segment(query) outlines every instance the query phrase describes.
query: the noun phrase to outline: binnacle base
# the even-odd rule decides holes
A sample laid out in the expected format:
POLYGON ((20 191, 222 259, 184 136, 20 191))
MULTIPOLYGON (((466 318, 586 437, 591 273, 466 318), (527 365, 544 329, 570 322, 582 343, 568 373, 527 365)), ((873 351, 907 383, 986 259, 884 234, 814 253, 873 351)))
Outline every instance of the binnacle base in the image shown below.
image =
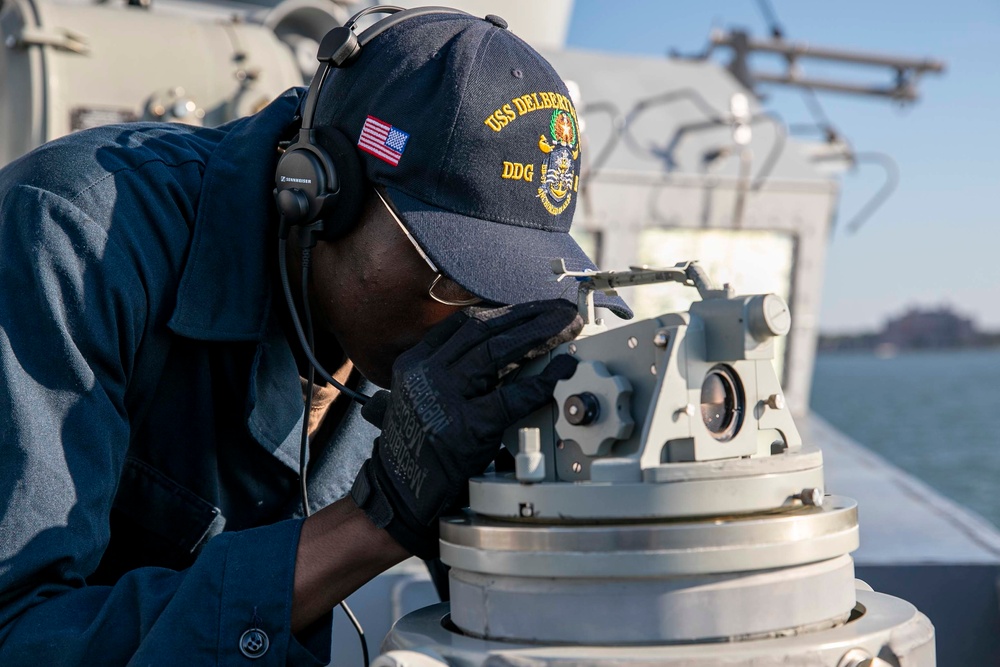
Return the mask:
POLYGON ((737 638, 727 641, 630 646, 572 645, 545 645, 484 640, 464 634, 451 623, 449 604, 443 603, 412 612, 397 622, 382 644, 383 654, 373 663, 373 667, 514 666, 542 667, 576 665, 628 667, 720 667, 845 667, 901 665, 908 667, 935 667, 934 630, 929 620, 912 605, 900 599, 859 588, 851 619, 843 624, 823 629, 803 629, 801 633, 748 640, 737 638))
POLYGON ((724 640, 732 636, 753 637, 833 626, 845 622, 856 605, 853 562, 848 554, 858 546, 856 505, 851 499, 830 496, 824 505, 779 514, 650 523, 543 526, 526 522, 505 522, 470 514, 441 521, 441 559, 449 566, 453 624, 466 634, 487 639, 557 644, 638 644, 724 640))

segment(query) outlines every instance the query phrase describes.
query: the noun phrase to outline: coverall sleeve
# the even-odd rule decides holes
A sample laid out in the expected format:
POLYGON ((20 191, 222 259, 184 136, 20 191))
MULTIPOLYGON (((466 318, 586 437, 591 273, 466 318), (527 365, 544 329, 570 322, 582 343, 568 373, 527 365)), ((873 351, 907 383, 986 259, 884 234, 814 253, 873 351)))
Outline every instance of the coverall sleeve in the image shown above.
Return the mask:
POLYGON ((125 250, 71 202, 43 190, 19 185, 8 191, 0 207, 0 664, 8 667, 50 665, 324 665, 328 656, 312 654, 290 634, 290 619, 295 559, 301 521, 288 521, 256 529, 222 534, 210 540, 191 567, 181 572, 152 567, 133 570, 112 586, 89 586, 84 579, 95 570, 109 541, 109 515, 129 441, 129 420, 125 400, 135 354, 143 333, 147 293, 125 250), (254 628, 267 636, 268 650, 252 662, 240 651, 241 637, 254 628))

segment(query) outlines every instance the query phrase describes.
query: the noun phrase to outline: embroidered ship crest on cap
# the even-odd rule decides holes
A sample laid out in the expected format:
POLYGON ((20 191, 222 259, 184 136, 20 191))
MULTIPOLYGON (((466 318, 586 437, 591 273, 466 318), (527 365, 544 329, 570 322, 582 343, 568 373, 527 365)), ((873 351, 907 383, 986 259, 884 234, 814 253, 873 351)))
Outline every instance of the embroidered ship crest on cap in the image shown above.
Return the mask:
POLYGON ((561 214, 569 205, 578 184, 575 163, 579 153, 576 123, 571 115, 565 111, 557 110, 551 115, 549 127, 551 142, 543 135, 539 136, 538 148, 547 156, 540 166, 540 185, 536 196, 541 199, 543 205, 550 214, 555 215, 561 214))

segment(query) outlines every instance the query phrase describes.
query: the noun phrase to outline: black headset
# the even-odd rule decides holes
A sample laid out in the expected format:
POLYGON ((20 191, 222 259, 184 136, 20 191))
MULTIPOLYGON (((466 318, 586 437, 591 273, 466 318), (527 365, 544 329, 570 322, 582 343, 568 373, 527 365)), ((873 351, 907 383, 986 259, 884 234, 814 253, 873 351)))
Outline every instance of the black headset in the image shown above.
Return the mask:
POLYGON ((348 67, 359 58, 362 47, 388 29, 411 18, 431 14, 470 15, 459 10, 443 7, 420 7, 405 10, 395 6, 371 6, 357 13, 342 26, 334 28, 323 37, 316 57, 320 63, 307 91, 300 129, 296 141, 285 150, 276 167, 274 196, 281 221, 279 234, 286 239, 292 226, 301 226, 301 245, 310 247, 318 240, 332 241, 347 234, 359 219, 365 196, 364 173, 354 142, 333 127, 314 128, 313 124, 322 86, 332 68, 348 67), (362 17, 376 13, 390 13, 357 36, 353 28, 362 17), (321 139, 326 148, 317 143, 317 138, 321 139))

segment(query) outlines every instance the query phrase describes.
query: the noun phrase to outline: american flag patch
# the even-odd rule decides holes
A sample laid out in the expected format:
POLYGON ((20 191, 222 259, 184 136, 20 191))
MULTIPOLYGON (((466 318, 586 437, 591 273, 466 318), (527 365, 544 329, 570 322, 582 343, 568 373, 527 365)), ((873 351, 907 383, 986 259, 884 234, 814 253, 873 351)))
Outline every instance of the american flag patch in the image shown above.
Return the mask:
POLYGON ((392 165, 397 166, 410 135, 372 116, 368 116, 362 129, 358 144, 360 149, 392 165))

